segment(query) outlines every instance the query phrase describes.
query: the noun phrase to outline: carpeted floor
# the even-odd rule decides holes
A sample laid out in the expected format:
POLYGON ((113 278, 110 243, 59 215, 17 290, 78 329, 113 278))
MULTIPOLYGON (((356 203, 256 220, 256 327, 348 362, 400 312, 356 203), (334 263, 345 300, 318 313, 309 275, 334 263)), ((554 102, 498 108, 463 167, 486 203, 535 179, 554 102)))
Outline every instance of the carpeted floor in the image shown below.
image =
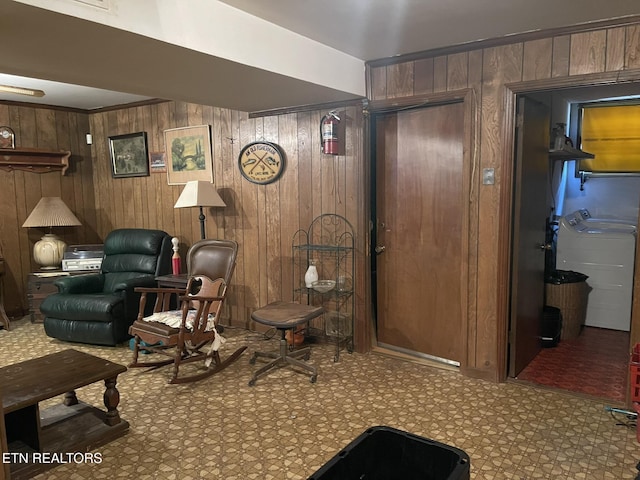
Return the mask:
MULTIPOLYGON (((311 385, 307 376, 283 368, 259 380, 254 388, 246 385, 256 367, 248 363, 253 350, 277 349, 276 341, 255 333, 228 329, 224 351, 233 351, 236 345, 245 344, 250 347, 237 363, 205 381, 184 385, 168 385, 169 369, 148 372, 130 369, 119 377, 120 415, 131 424, 128 434, 98 449, 102 463, 64 464, 35 478, 44 479, 177 479, 269 480, 305 479, 371 425, 387 425, 460 448, 471 457, 471 479, 586 479, 634 479, 640 451, 634 428, 622 426, 604 410, 605 403, 515 383, 494 383, 466 378, 455 372, 375 354, 345 354, 334 364, 332 348, 325 345, 314 346, 311 359, 319 368, 318 382, 311 385)), ((110 348, 68 344, 45 337, 41 325, 33 325, 25 319, 14 322, 11 331, 0 330, 0 366, 72 347, 126 365, 132 354, 127 347, 110 348)), ((79 400, 101 406, 104 385, 96 384, 78 389, 79 400)))

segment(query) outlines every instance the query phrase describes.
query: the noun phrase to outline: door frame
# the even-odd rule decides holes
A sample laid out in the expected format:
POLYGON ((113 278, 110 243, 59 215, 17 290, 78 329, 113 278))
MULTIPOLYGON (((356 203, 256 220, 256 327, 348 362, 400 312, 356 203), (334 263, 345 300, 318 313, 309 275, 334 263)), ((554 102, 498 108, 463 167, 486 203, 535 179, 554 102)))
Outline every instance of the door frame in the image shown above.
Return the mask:
MULTIPOLYGON (((636 83, 640 84, 640 71, 637 69, 626 72, 616 72, 578 75, 566 78, 534 80, 509 83, 505 85, 504 107, 504 139, 502 155, 502 167, 504 173, 501 186, 499 223, 500 227, 498 242, 497 316, 499 379, 504 382, 508 377, 508 340, 511 284, 510 279, 510 266, 513 253, 511 244, 513 225, 512 218, 514 186, 514 160, 516 116, 516 96, 522 94, 532 94, 581 87, 613 86, 623 84, 636 83)), ((630 340, 630 344, 640 343, 640 271, 636 268, 634 278, 630 340)), ((627 388, 627 404, 629 397, 629 388, 627 388)))
MULTIPOLYGON (((462 337, 463 353, 460 363, 460 372, 465 373, 474 363, 477 337, 476 324, 477 310, 476 305, 478 250, 477 236, 479 219, 478 164, 479 160, 478 115, 479 109, 478 100, 472 87, 459 90, 439 93, 419 95, 406 98, 389 99, 369 102, 367 110, 368 124, 366 129, 368 138, 369 175, 371 182, 369 199, 370 229, 368 243, 370 255, 375 255, 373 247, 376 240, 375 225, 376 179, 374 163, 375 159, 375 116, 403 110, 454 103, 462 103, 464 108, 463 161, 469 168, 465 171, 466 179, 463 188, 463 197, 469 200, 464 215, 463 224, 465 238, 462 280, 461 284, 466 286, 464 297, 461 301, 463 307, 462 324, 462 337)), ((375 303, 377 299, 372 296, 372 313, 370 322, 372 347, 377 347, 377 322, 374 314, 377 309, 375 303)), ((375 292, 374 275, 369 275, 369 292, 375 292)))

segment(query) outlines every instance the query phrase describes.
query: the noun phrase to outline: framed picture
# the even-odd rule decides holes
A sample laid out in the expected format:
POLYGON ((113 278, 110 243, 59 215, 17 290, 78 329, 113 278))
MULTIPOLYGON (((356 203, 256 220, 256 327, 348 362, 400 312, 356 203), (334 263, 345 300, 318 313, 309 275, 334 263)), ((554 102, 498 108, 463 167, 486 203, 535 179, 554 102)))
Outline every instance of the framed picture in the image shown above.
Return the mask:
POLYGON ((166 168, 165 157, 165 152, 150 152, 149 157, 149 164, 151 173, 164 173, 168 170, 166 168))
POLYGON ((130 134, 109 137, 109 149, 111 158, 112 174, 114 178, 124 177, 149 176, 149 163, 147 149, 147 139, 146 132, 139 132, 130 134))
POLYGON ((168 184, 172 185, 183 184, 193 180, 204 180, 213 183, 212 157, 210 133, 210 129, 208 125, 177 128, 164 131, 168 184))

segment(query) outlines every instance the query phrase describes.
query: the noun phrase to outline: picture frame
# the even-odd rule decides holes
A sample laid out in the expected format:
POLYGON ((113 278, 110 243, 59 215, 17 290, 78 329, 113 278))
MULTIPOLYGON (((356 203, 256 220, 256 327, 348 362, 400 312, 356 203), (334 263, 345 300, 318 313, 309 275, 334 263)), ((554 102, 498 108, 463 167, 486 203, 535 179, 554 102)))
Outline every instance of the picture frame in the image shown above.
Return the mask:
POLYGON ((189 181, 198 180, 213 182, 212 154, 210 129, 209 125, 201 125, 169 129, 164 131, 165 151, 168 185, 175 185, 185 184, 189 181))
POLYGON ((149 152, 149 167, 151 173, 166 173, 167 170, 166 165, 165 156, 165 152, 149 152))
POLYGON ((138 132, 129 134, 113 136, 108 137, 111 162, 112 174, 114 178, 149 176, 149 160, 147 148, 147 137, 146 132, 138 132))

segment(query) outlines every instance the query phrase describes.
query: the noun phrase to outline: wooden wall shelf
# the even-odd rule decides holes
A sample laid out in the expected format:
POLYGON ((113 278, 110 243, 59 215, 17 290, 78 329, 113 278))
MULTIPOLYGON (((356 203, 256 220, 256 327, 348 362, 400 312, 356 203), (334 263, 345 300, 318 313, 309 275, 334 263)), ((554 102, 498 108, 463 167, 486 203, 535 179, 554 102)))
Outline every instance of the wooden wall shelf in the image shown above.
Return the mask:
POLYGON ((10 171, 13 170, 19 170, 37 173, 44 173, 59 170, 64 176, 69 166, 70 151, 57 151, 29 148, 17 148, 13 149, 0 149, 0 168, 10 171))

